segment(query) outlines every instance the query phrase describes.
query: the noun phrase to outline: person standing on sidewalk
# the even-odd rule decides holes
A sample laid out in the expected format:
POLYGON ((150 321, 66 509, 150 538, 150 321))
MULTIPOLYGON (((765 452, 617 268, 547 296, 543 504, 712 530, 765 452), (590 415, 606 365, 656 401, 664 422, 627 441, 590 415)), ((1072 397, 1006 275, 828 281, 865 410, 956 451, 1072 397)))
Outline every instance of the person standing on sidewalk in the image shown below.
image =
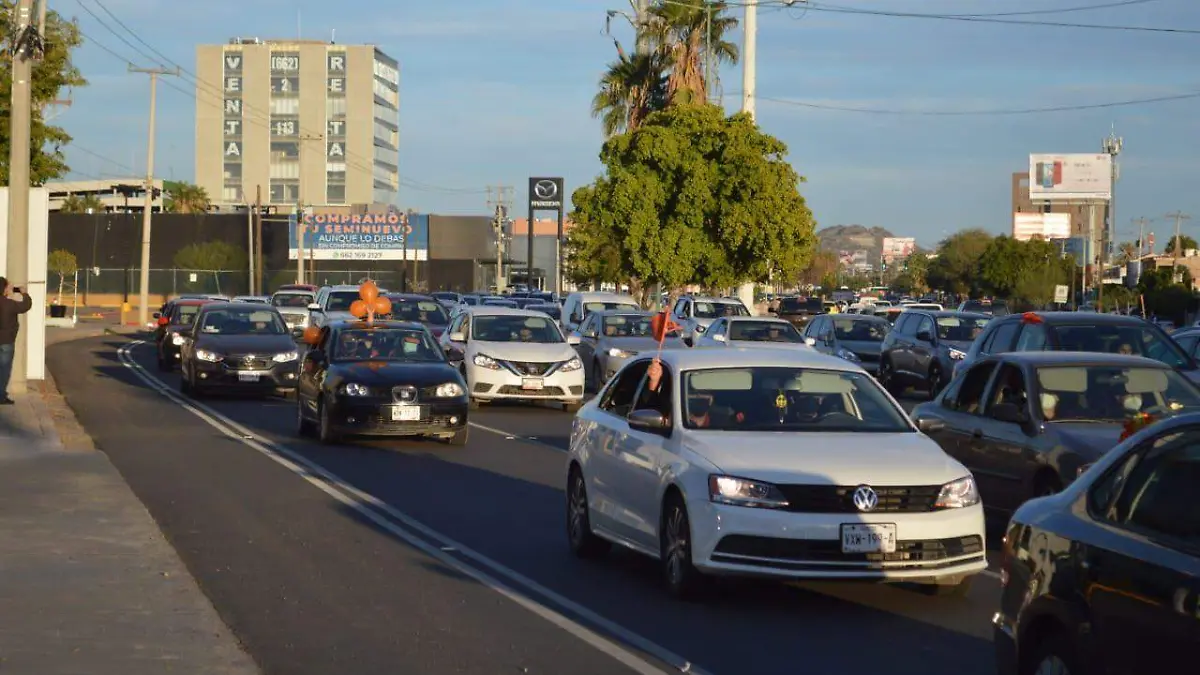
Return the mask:
POLYGON ((33 300, 18 287, 13 287, 12 291, 22 296, 20 301, 9 298, 9 284, 6 278, 0 276, 0 405, 13 405, 13 401, 8 395, 7 390, 13 367, 15 344, 19 329, 19 315, 30 311, 33 300))

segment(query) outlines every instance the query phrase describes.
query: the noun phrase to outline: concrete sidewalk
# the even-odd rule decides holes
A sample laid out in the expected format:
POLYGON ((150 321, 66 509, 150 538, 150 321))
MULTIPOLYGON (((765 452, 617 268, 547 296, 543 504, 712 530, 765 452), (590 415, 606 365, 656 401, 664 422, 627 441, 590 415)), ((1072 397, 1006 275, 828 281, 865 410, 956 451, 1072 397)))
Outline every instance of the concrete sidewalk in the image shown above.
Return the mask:
MULTIPOLYGON (((259 671, 237 643, 150 516, 102 451, 97 451, 50 379, 31 383, 27 393, 13 397, 17 405, 0 407, 0 673, 39 675, 141 675, 182 674, 253 675, 259 671)), ((104 334, 78 329, 48 329, 48 342, 104 334)))

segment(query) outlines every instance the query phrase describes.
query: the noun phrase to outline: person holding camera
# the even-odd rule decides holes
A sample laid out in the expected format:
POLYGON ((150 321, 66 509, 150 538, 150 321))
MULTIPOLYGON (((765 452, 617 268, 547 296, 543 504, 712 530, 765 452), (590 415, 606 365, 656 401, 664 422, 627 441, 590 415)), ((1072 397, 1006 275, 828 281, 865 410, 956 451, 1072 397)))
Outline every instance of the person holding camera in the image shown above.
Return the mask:
POLYGON ((7 389, 13 367, 15 344, 19 329, 19 315, 30 311, 32 304, 32 298, 19 287, 12 287, 12 292, 22 296, 19 301, 9 297, 9 284, 6 278, 0 276, 0 405, 11 405, 15 402, 8 396, 7 389))

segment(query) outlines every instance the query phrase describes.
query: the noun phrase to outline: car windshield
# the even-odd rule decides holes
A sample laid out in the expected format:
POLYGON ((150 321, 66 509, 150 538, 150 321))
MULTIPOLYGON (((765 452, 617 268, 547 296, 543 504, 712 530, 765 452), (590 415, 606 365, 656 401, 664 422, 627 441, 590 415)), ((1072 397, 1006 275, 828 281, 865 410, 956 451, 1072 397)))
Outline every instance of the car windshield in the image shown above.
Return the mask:
POLYGON ((348 312, 352 304, 361 298, 359 293, 356 289, 355 291, 347 291, 331 292, 327 300, 326 312, 348 312))
POLYGON ((824 303, 818 299, 804 299, 793 297, 781 299, 779 307, 779 311, 786 312, 793 312, 803 310, 807 310, 811 312, 821 312, 824 308, 824 303))
POLYGON ((744 306, 739 303, 731 302, 719 302, 697 301, 694 304, 693 314, 696 318, 718 318, 730 316, 749 316, 749 313, 744 306))
POLYGON ((960 317, 949 316, 936 318, 937 336, 940 340, 970 342, 977 338, 991 319, 990 318, 960 317))
POLYGON ((890 330, 891 326, 886 319, 878 318, 859 319, 849 318, 832 320, 836 339, 840 341, 861 342, 882 342, 890 330))
POLYGON ((902 410, 896 407, 873 379, 865 373, 847 371, 766 366, 685 371, 683 380, 684 424, 685 428, 730 431, 878 432, 889 433, 911 432, 912 428, 902 410))
POLYGON ((387 328, 375 329, 344 329, 337 335, 334 361, 410 361, 433 362, 444 360, 440 350, 432 342, 427 332, 422 330, 387 328))
POLYGON ((537 304, 533 305, 527 305, 526 310, 541 312, 555 319, 561 319, 561 307, 553 304, 537 304))
POLYGON ((458 293, 448 292, 432 292, 432 297, 439 300, 458 301, 459 297, 458 293))
POLYGON ((274 295, 271 299, 271 304, 276 307, 281 307, 304 308, 313 303, 314 296, 310 294, 288 293, 281 293, 274 295))
POLYGON ((200 330, 205 334, 238 335, 282 335, 288 332, 287 328, 276 311, 229 309, 208 311, 204 315, 200 330))
POLYGON ((483 301, 483 306, 501 307, 514 308, 514 309, 518 308, 517 303, 511 300, 497 299, 488 299, 483 301))
POLYGON ((1156 417, 1200 410, 1200 392, 1181 375, 1172 369, 1160 368, 1106 366, 1049 366, 1037 368, 1038 394, 1037 402, 1044 420, 1056 422, 1089 421, 1098 422, 1120 422, 1136 414, 1145 413, 1156 417))
POLYGON ((428 300, 419 300, 389 297, 392 304, 392 318, 395 320, 416 322, 429 325, 442 326, 448 324, 449 318, 444 308, 439 302, 428 300))
POLYGON ((640 311, 640 307, 635 304, 629 302, 611 301, 592 301, 583 303, 585 314, 589 314, 593 312, 608 311, 631 311, 635 312, 640 311))
POLYGON ((178 306, 171 323, 178 325, 190 326, 194 323, 195 319, 199 312, 201 306, 178 306))
POLYGON ((803 337, 796 328, 789 323, 781 321, 749 321, 739 320, 731 323, 729 333, 729 339, 735 341, 799 343, 803 342, 803 337))
POLYGON ((606 315, 603 320, 603 334, 607 337, 621 338, 632 337, 652 337, 651 326, 651 316, 639 314, 606 315))
POLYGON ((1154 359, 1174 368, 1190 368, 1192 363, 1185 353, 1159 329, 1150 325, 1124 324, 1077 324, 1073 325, 1056 325, 1051 328, 1057 338, 1060 350, 1099 353, 1132 354, 1154 359))
POLYGON ((476 296, 465 296, 462 298, 462 302, 469 306, 477 306, 479 303, 479 298, 476 296))
POLYGON ((472 321, 471 338, 478 341, 496 342, 559 343, 564 341, 561 333, 554 322, 547 317, 517 314, 509 315, 485 315, 475 316, 472 321))

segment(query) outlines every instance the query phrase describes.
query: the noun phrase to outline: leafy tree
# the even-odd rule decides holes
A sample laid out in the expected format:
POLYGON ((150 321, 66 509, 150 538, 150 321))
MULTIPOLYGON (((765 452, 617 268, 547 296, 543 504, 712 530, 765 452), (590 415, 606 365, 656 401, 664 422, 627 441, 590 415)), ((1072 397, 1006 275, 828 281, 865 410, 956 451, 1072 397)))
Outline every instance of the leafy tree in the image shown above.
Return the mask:
POLYGON ((103 203, 96 195, 91 194, 80 196, 81 195, 69 194, 63 201, 60 206, 60 213, 79 214, 91 212, 102 212, 106 209, 103 203))
POLYGON ((57 297, 56 304, 61 304, 61 300, 65 291, 65 281, 68 276, 73 276, 78 270, 78 265, 76 257, 72 252, 64 249, 59 249, 51 252, 48 256, 47 268, 50 272, 59 276, 59 289, 57 297))
POLYGON ((667 99, 665 74, 667 61, 660 52, 644 52, 628 55, 618 46, 618 59, 609 65, 600 82, 600 90, 592 100, 592 115, 600 119, 606 137, 638 128, 650 113, 665 107, 667 99))
MULTIPOLYGON (((1180 252, 1192 249, 1196 249, 1200 248, 1195 239, 1186 235, 1181 235, 1178 237, 1180 252)), ((1175 254, 1176 238, 1172 236, 1167 242, 1164 252, 1167 254, 1175 254)))
POLYGON ((164 183, 166 198, 164 204, 165 210, 172 213, 190 214, 207 212, 210 206, 210 200, 204 188, 190 183, 169 181, 164 183))
POLYGON ((917 284, 912 274, 907 271, 903 271, 896 276, 890 284, 890 288, 894 291, 903 294, 909 294, 918 293, 922 290, 917 284))
POLYGON ((1116 259, 1117 263, 1123 265, 1138 258, 1138 253, 1137 245, 1132 242, 1123 242, 1118 245, 1116 259))
POLYGON ((248 266, 248 257, 244 250, 230 243, 223 241, 211 241, 190 244, 177 251, 174 257, 175 265, 181 269, 193 271, 220 271, 241 270, 248 266))
MULTIPOLYGON (((60 127, 47 124, 43 112, 52 101, 59 99, 61 90, 86 85, 86 81, 71 59, 72 50, 83 42, 76 26, 54 11, 47 13, 44 58, 34 64, 32 82, 31 165, 31 185, 39 185, 64 175, 69 171, 61 148, 71 141, 71 136, 60 127)), ((6 58, 0 61, 0 90, 5 94, 0 99, 0 162, 0 184, 8 185, 10 141, 8 120, 11 116, 11 99, 8 95, 12 85, 12 59, 6 58)), ((7 27, 13 26, 14 0, 0 0, 0 21, 7 27)))
POLYGON ((807 267, 815 244, 812 215, 796 186, 803 180, 785 159, 786 145, 759 130, 748 115, 727 116, 717 105, 674 106, 650 116, 640 128, 607 140, 600 155, 607 174, 573 193, 572 231, 568 234, 568 254, 582 266, 595 258, 602 271, 645 284, 661 283, 672 290, 693 283, 708 287, 730 287, 747 279, 764 282, 773 274, 781 278, 796 278, 807 267), (611 271, 619 263, 619 274, 611 271))
POLYGON ((840 263, 836 253, 827 251, 819 251, 814 253, 808 266, 799 276, 799 283, 804 284, 820 285, 824 288, 827 288, 823 282, 828 277, 832 277, 836 281, 836 276, 840 263))
POLYGON ((930 264, 930 260, 926 254, 922 252, 915 252, 904 261, 903 268, 904 272, 902 276, 907 276, 910 284, 909 292, 914 293, 922 293, 928 290, 928 286, 927 277, 930 264))
POLYGON ((1034 307, 1043 307, 1053 301, 1055 285, 1067 283, 1070 272, 1069 262, 1063 260, 1060 251, 1053 243, 1040 239, 1019 241, 1006 236, 995 237, 986 249, 979 265, 979 275, 986 289, 996 296, 1034 307))
POLYGON ((823 294, 827 297, 835 290, 838 288, 838 279, 836 273, 830 272, 821 277, 819 281, 819 285, 824 293, 823 294))
POLYGON ((927 273, 927 283, 932 288, 960 295, 981 293, 982 287, 978 273, 979 264, 984 252, 994 237, 983 229, 968 229, 953 234, 939 244, 937 256, 929 265, 927 273))

